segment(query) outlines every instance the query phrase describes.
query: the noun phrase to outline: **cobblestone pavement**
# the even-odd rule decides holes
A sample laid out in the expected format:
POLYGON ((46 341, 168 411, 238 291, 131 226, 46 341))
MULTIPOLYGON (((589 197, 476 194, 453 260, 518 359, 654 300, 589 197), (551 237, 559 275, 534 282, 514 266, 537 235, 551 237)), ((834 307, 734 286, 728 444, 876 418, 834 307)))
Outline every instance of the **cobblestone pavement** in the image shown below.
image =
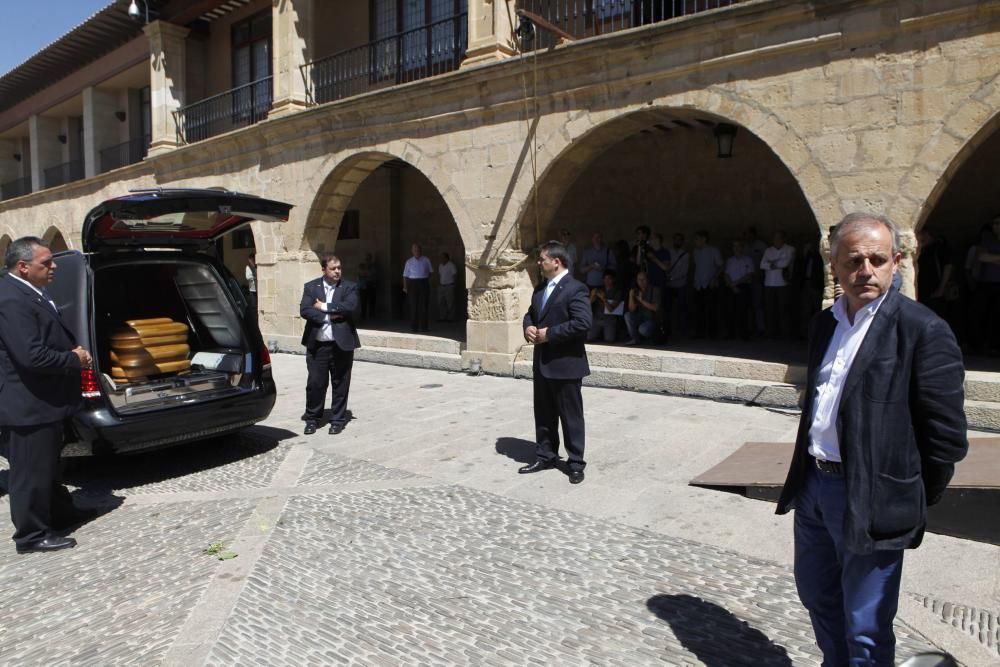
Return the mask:
MULTIPOLYGON (((55 554, 18 556, 10 543, 0 549, 0 665, 481 665, 819 665, 807 617, 797 601, 788 564, 724 542, 717 529, 679 536, 672 519, 659 509, 638 506, 627 482, 606 487, 596 451, 585 484, 571 488, 557 471, 519 478, 511 469, 526 452, 524 405, 530 405, 530 385, 495 377, 472 387, 463 376, 358 363, 351 396, 355 418, 341 436, 300 436, 302 370, 298 360, 277 355, 276 372, 284 394, 269 422, 236 437, 124 458, 78 463, 66 472, 79 504, 103 507, 109 511, 75 531, 79 547, 55 554), (221 561, 204 550, 219 542, 236 557, 221 561), (421 430, 437 433, 430 443, 407 439, 421 430), (438 392, 422 411, 420 387, 438 392)), ((897 623, 899 656, 928 649, 933 642, 903 617, 897 623)), ((703 402, 669 400, 664 418, 696 424, 711 415, 703 402)), ((717 420, 708 430, 781 431, 788 427, 781 416, 765 415, 732 426, 717 420)), ((618 392, 591 403, 600 434, 602 417, 634 407, 636 399, 618 392)), ((718 493, 697 499, 754 512, 763 504, 718 493)), ((651 457, 646 475, 668 487, 675 468, 651 457)), ((773 533, 762 521, 757 541, 773 533)), ((677 468, 705 466, 680 460, 677 468)))

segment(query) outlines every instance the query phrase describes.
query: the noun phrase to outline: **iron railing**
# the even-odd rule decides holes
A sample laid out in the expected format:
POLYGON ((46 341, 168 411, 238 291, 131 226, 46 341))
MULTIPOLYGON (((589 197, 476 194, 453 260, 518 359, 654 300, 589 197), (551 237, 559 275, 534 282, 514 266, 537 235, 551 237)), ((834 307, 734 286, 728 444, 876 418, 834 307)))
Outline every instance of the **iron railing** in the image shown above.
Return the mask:
POLYGON ((0 200, 4 200, 29 194, 32 190, 31 181, 31 176, 18 179, 0 184, 0 200))
POLYGON ((425 78, 457 69, 464 58, 467 48, 467 12, 462 12, 451 17, 330 55, 301 66, 302 75, 307 84, 311 103, 318 104, 349 97, 375 89, 425 78))
POLYGON ((150 135, 146 135, 100 150, 100 169, 101 173, 136 163, 145 158, 150 144, 150 135))
MULTIPOLYGON (((524 10, 540 17, 560 30, 577 39, 614 32, 737 4, 747 0, 517 0, 517 9, 524 10)), ((559 36, 547 30, 536 27, 533 40, 526 43, 522 40, 524 50, 550 47, 558 42, 559 36)))
POLYGON ((178 141, 182 143, 192 143, 242 127, 249 126, 266 119, 271 107, 273 97, 272 77, 268 76, 183 107, 174 112, 177 127, 178 141))
POLYGON ((49 188, 54 187, 84 178, 84 164, 83 160, 72 160, 65 163, 44 169, 43 188, 49 188))

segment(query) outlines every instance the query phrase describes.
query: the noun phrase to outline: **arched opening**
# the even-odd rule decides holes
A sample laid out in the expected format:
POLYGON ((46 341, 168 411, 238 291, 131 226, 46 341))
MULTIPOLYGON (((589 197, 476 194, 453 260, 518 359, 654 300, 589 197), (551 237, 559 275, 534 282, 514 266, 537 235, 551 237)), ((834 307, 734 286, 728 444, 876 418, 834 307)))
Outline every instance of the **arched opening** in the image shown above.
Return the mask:
POLYGON ((439 191, 423 173, 406 162, 384 153, 367 153, 346 159, 327 177, 310 210, 304 237, 304 246, 315 253, 335 252, 342 261, 345 277, 359 282, 362 296, 358 317, 359 325, 366 328, 406 330, 411 322, 411 310, 415 300, 403 292, 403 271, 414 244, 419 244, 423 255, 430 260, 433 270, 429 283, 429 327, 431 333, 464 340, 467 303, 464 264, 465 252, 463 242, 450 209, 439 191), (447 284, 442 284, 441 272, 446 252, 455 274, 444 273, 447 284))
POLYGON ((46 232, 42 238, 49 246, 53 253, 68 250, 69 247, 61 231, 54 227, 50 227, 46 232))
POLYGON ((1000 114, 974 137, 956 159, 930 199, 934 204, 918 227, 917 298, 948 321, 966 352, 966 364, 972 368, 996 369, 995 357, 1000 354, 1000 224, 994 225, 994 220, 1000 220, 1000 191, 995 186, 996 174, 1000 166, 1000 114))
MULTIPOLYGON (((525 205, 519 229, 525 249, 568 230, 578 258, 577 276, 599 289, 604 266, 615 266, 617 286, 624 294, 636 283, 635 273, 644 269, 668 297, 661 300, 657 335, 643 336, 641 343, 679 349, 783 360, 803 359, 804 345, 787 345, 788 340, 804 340, 808 321, 820 307, 826 267, 819 253, 820 227, 795 177, 772 149, 755 134, 718 116, 687 109, 663 109, 638 112, 604 123, 576 140, 547 170, 525 205), (794 250, 794 260, 787 270, 760 271, 761 261, 779 231, 794 250), (755 274, 733 289, 726 284, 730 258, 737 252, 750 256, 755 274), (655 266, 640 248, 638 229, 643 226, 662 236, 664 249, 655 251, 666 268, 655 266), (720 140, 732 139, 732 157, 720 157, 720 150, 720 140), (595 245, 592 237, 600 233, 605 251, 595 245), (695 245, 695 237, 707 233, 707 243, 695 245), (705 246, 714 246, 719 252, 716 260, 705 246), (706 267, 720 261, 713 272, 706 267)), ((616 342, 624 342, 632 333, 619 323, 616 342)), ((746 259, 733 263, 732 276, 747 269, 746 259)))

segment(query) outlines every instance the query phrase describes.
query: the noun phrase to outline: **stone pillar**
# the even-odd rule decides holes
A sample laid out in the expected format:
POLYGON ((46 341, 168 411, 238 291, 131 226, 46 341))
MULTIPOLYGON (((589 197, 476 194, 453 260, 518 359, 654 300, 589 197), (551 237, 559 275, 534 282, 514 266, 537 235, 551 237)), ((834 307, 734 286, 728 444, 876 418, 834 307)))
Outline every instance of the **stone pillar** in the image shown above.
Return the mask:
MULTIPOLYGON (((468 270, 467 282, 470 286, 468 300, 467 343, 463 354, 463 366, 468 367, 471 360, 478 360, 484 372, 511 375, 512 363, 524 343, 522 321, 530 303, 533 287, 530 277, 525 267, 530 258, 522 252, 506 251, 497 260, 495 266, 486 266, 468 270)), ((466 255, 467 266, 480 260, 481 252, 471 252, 466 255)))
POLYGON ((83 154, 85 178, 91 178, 103 171, 100 159, 100 150, 119 144, 120 128, 121 123, 114 115, 118 110, 118 95, 114 92, 103 91, 92 87, 88 87, 83 90, 83 154))
POLYGON ((515 40, 512 29, 518 23, 514 11, 514 2, 510 0, 468 0, 468 45, 463 67, 480 63, 500 60, 515 54, 515 40))
POLYGON ((150 157, 168 151, 179 146, 177 121, 174 112, 184 105, 186 97, 186 38, 190 29, 157 20, 146 25, 143 29, 149 39, 150 47, 151 132, 151 144, 148 152, 150 157))
POLYGON ((32 191, 37 191, 46 187, 44 181, 44 169, 60 164, 63 160, 63 146, 57 137, 62 131, 63 122, 59 119, 34 115, 29 118, 30 145, 31 149, 30 155, 32 191))
POLYGON ((301 67, 312 59, 312 41, 310 33, 310 27, 312 23, 314 0, 273 0, 272 17, 273 73, 273 98, 270 116, 275 117, 283 116, 305 108, 307 104, 307 88, 301 67))

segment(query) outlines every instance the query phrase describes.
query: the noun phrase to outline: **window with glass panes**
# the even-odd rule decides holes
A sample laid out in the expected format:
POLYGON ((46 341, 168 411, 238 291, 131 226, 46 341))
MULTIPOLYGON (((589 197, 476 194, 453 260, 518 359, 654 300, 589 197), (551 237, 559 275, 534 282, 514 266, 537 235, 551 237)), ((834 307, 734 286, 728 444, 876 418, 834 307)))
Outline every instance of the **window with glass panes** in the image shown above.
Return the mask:
POLYGON ((373 79, 395 78, 400 81, 411 80, 457 68, 465 49, 467 40, 466 23, 461 17, 467 10, 467 0, 370 0, 373 79))
POLYGON ((232 26, 231 38, 232 52, 232 73, 233 87, 239 89, 234 96, 234 113, 241 116, 248 115, 256 120, 271 107, 271 87, 267 81, 245 88, 241 88, 270 77, 272 71, 271 54, 272 20, 271 11, 266 10, 232 26))

